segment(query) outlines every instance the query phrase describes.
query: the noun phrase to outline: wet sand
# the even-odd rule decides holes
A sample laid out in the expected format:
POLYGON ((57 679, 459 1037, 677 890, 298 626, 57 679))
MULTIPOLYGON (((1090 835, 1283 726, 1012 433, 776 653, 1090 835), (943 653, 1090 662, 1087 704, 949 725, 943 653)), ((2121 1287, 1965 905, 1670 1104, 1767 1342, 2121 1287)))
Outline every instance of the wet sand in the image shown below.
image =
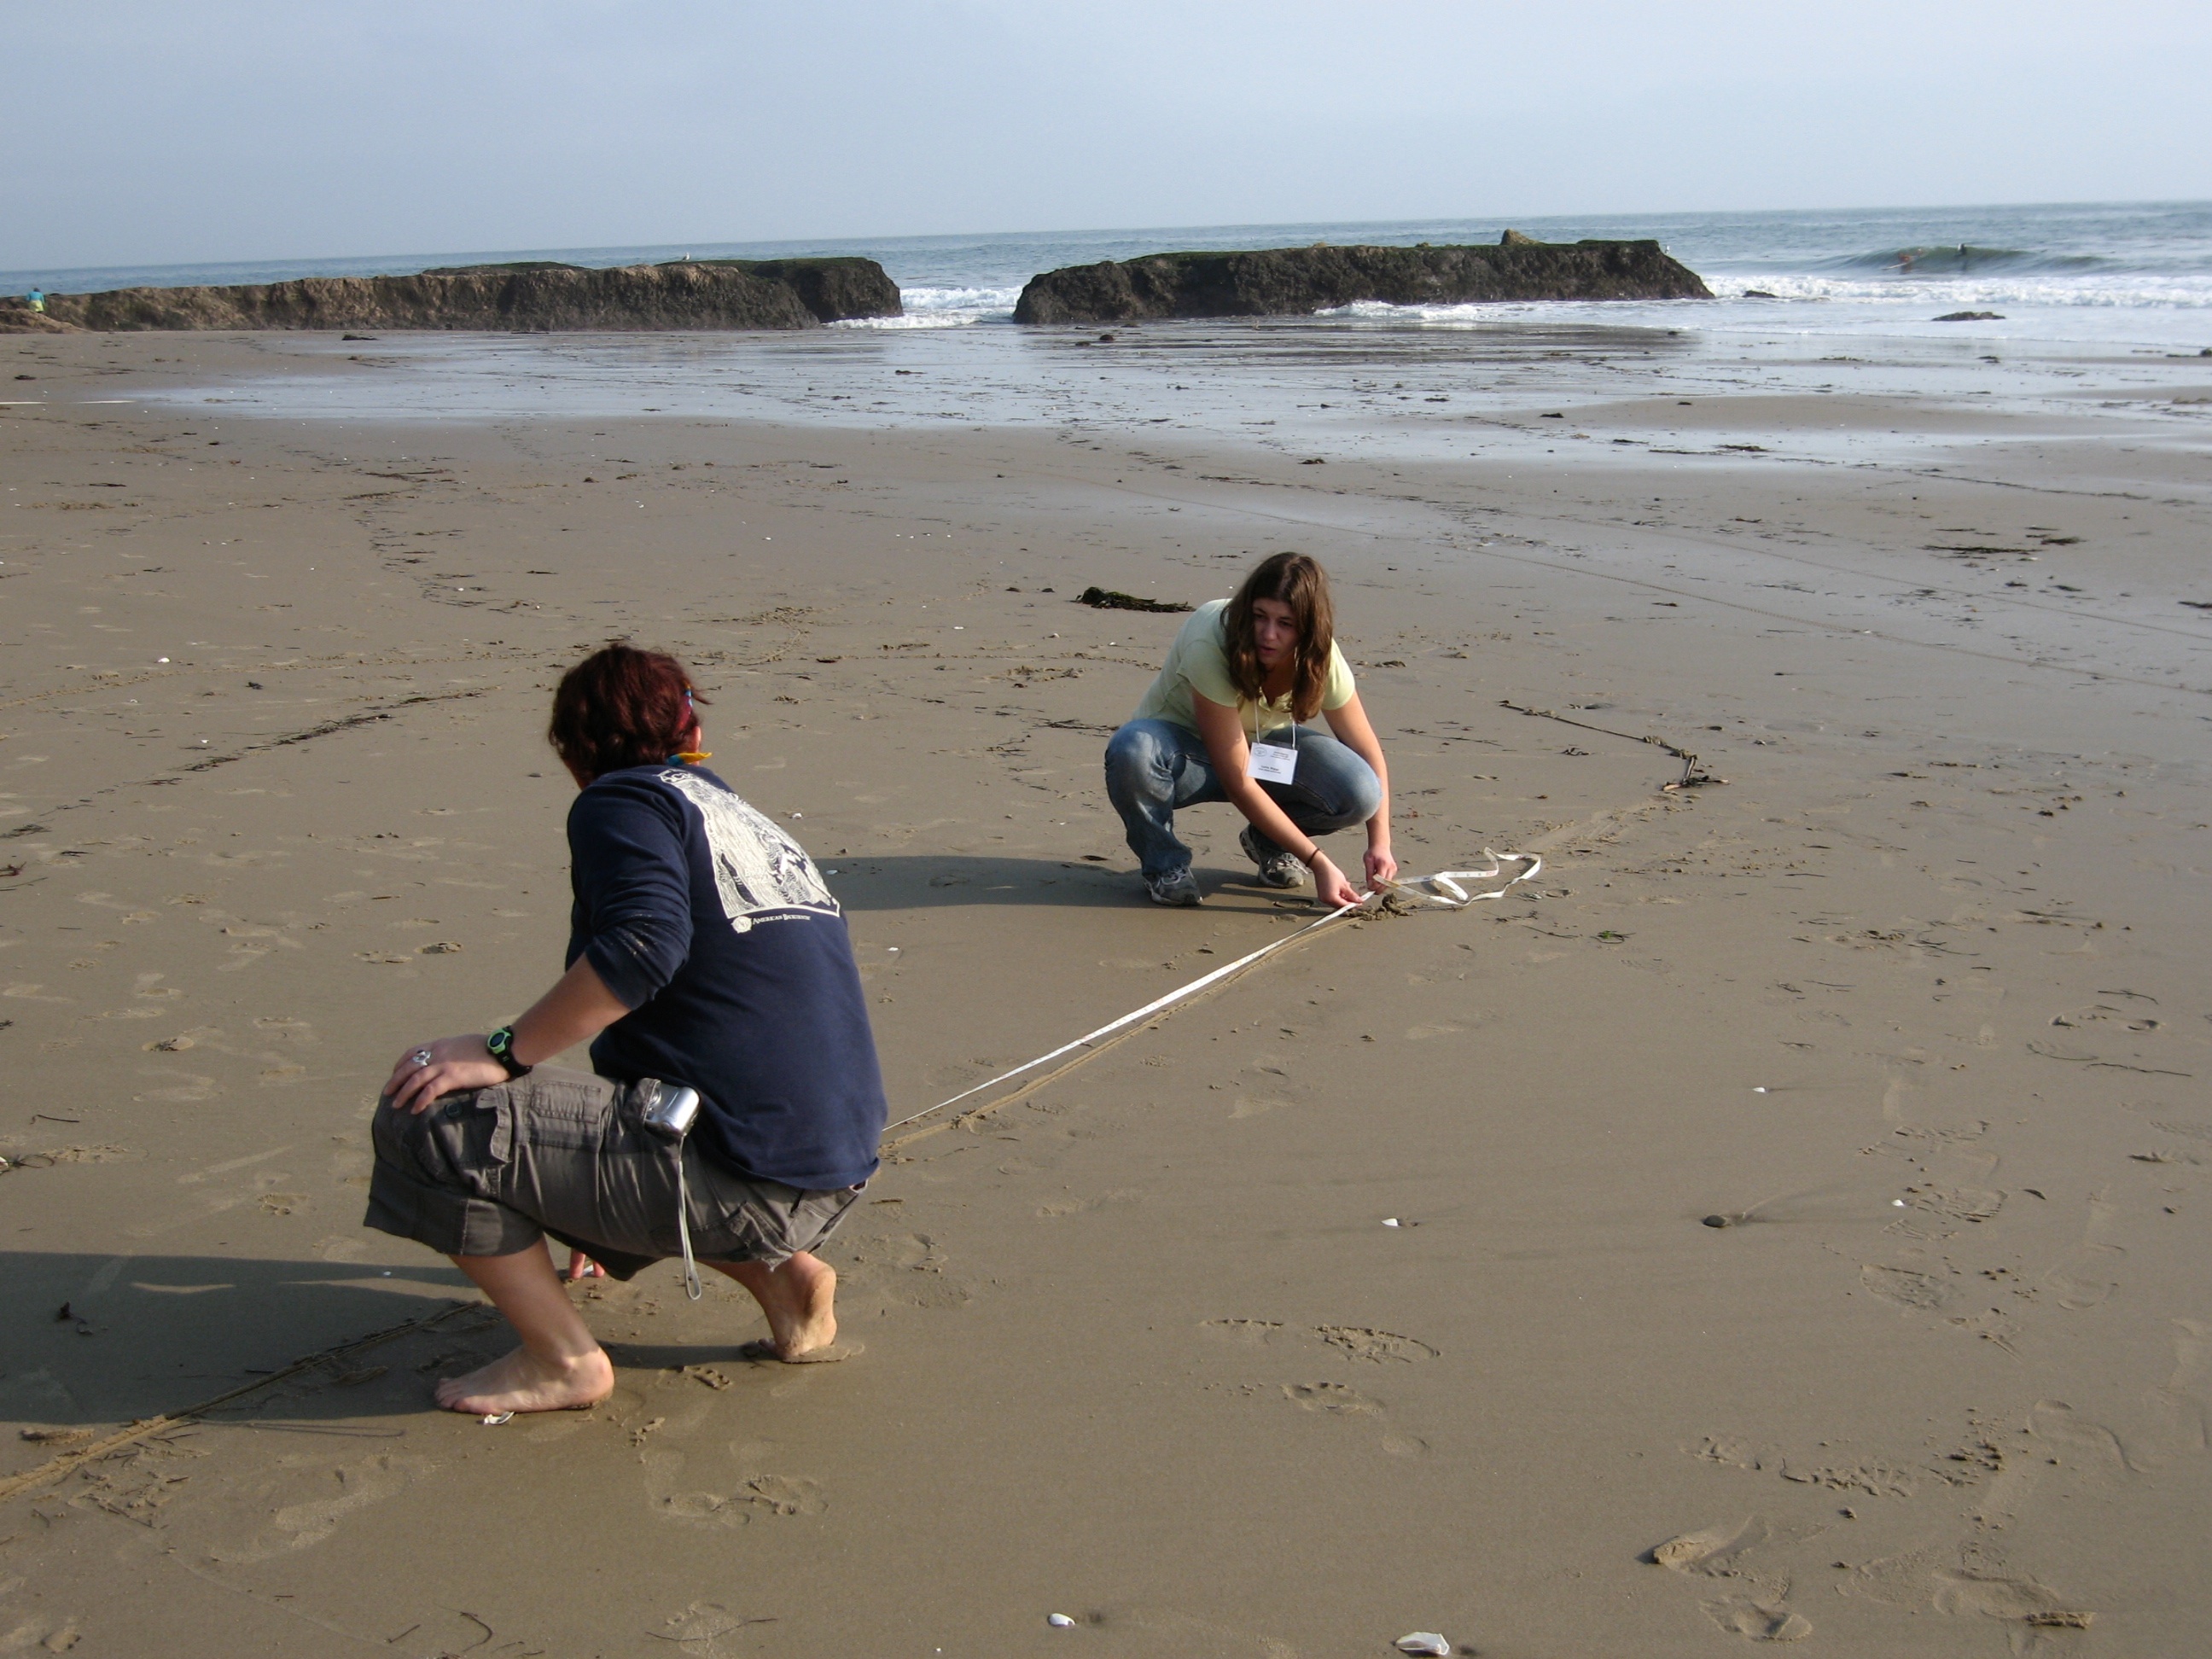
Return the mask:
POLYGON ((1880 1655, 2179 1652, 2212 1621, 2198 1547, 2212 1516, 2206 727, 2212 704, 2204 447, 2187 365, 2077 362, 2067 394, 1992 409, 1881 364, 1882 387, 1679 386, 1566 361, 1491 398, 1465 453, 1225 438, 1143 414, 956 428, 616 414, 337 423, 184 401, 271 374, 342 380, 352 346, 139 336, 0 343, 42 404, 0 409, 0 1142, 8 1245, 0 1479, 45 1472, 0 1501, 0 1645, 101 1653, 1021 1654, 1325 1656, 1436 1629, 1481 1655, 1707 1654, 1763 1637, 1880 1655), (446 1263, 359 1225, 374 1087, 404 1045, 511 1017, 554 975, 566 929, 565 781, 541 740, 553 676, 617 634, 681 651, 709 687, 712 765, 837 872, 898 1117, 1063 1042, 1310 919, 1307 905, 1252 885, 1226 808, 1188 819, 1208 904, 1194 914, 1145 904, 1096 769, 1178 620, 1076 605, 1089 584, 1198 602, 1279 547, 1316 552, 1337 574, 1341 633, 1391 759, 1407 868, 1468 867, 1485 847, 1541 853, 1545 874, 1497 906, 1343 924, 1003 1108, 907 1129, 831 1254, 854 1361, 795 1370, 738 1361, 760 1321, 732 1285, 688 1304, 675 1267, 580 1294, 622 1378, 599 1409, 492 1428, 429 1409, 428 1383, 505 1346, 446 1263), (1683 766, 1646 737, 1691 751, 1722 784, 1667 793, 1683 766))

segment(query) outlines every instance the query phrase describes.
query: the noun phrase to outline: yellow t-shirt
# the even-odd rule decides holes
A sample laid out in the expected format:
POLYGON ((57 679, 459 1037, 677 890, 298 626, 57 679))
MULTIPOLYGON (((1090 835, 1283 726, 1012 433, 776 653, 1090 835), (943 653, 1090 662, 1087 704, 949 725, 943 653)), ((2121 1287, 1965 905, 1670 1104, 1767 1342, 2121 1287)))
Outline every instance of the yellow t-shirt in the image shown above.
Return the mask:
MULTIPOLYGON (((1160 672, 1132 718, 1163 719, 1196 732, 1193 691, 1220 705, 1236 707, 1249 738, 1292 725, 1290 695, 1257 703, 1239 695, 1226 661, 1224 617, 1230 600, 1219 599, 1200 605, 1181 629, 1160 672)), ((1343 707, 1356 695, 1353 677, 1340 647, 1332 641, 1321 708, 1330 711, 1343 707)))

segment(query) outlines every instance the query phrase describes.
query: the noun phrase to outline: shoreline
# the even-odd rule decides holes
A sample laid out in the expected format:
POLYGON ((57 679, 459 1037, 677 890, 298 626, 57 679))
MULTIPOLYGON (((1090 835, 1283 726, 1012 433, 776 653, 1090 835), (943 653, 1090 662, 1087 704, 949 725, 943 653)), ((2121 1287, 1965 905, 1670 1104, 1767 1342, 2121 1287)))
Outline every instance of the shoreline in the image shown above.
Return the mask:
MULTIPOLYGON (((801 421, 550 415, 398 425, 214 404, 7 408, 0 559, 11 662, 0 693, 0 1018, 20 1103, 80 1121, 8 1126, 18 1240, 6 1296, 25 1354, 0 1379, 11 1425, 107 1431, 468 1293, 441 1261, 357 1227, 366 1091, 417 1030, 508 1017, 556 966, 566 903, 562 784, 538 737, 550 674, 614 630, 684 653, 709 686, 714 769, 799 833, 850 915, 897 1118, 1279 936, 1314 913, 1246 882, 1226 809, 1192 815, 1206 908, 1145 905, 1096 770, 1177 621, 1076 605, 1085 585, 1199 601, 1278 546, 1316 552, 1337 578, 1341 634, 1390 755, 1407 868, 1458 867, 1482 845, 1551 848, 1540 898, 1334 928, 999 1114, 898 1150, 832 1255, 864 1359, 793 1376, 729 1361, 751 1327, 719 1293, 691 1310, 667 1270, 582 1292, 622 1382, 595 1412, 495 1431, 429 1411, 424 1380, 495 1340, 482 1330, 405 1338, 354 1371, 286 1378, 234 1413, 18 1500, 16 1621, 191 1655, 295 1644, 299 1619, 427 1655, 483 1633, 563 1650, 700 1643, 743 1617, 749 1652, 818 1654, 829 1595, 840 1641, 1007 1652, 1062 1610, 1127 1653, 1323 1654, 1437 1628, 1488 1650, 1692 1653, 1793 1613, 1850 1651, 2001 1654, 2033 1613, 2088 1613, 2115 1651, 2166 1651, 2205 1622, 2190 1547, 2210 1498, 2192 1328, 2205 1296, 2203 736, 2212 622, 2191 630, 2208 507, 2182 373, 2100 363, 2063 400, 2027 371, 1984 411, 1941 385, 1863 396, 1707 383, 1679 415, 1668 368, 1557 359, 1475 366, 1494 455, 1426 458, 1394 435, 1402 359, 1371 355, 1372 407, 1270 446, 1168 398, 1210 359, 1097 367, 1104 352, 1057 343, 1042 356, 1079 419, 833 425, 836 390, 914 366, 990 405, 970 357, 795 358, 801 421), (1799 452, 1579 461, 1661 417, 1707 435, 1808 434, 1799 452), (1824 465, 1811 434, 1892 439, 1923 468, 1824 465), (1731 781, 1684 797, 1653 733, 1731 781), (1629 735, 1612 738, 1511 712, 1504 699, 1629 735), (549 1564, 580 1553, 617 1589, 549 1564)), ((143 336, 35 343, 42 391, 92 398, 353 374, 341 356, 143 336)), ((1249 375, 1206 405, 1281 419, 1249 375)), ((0 1480, 54 1454, 10 1437, 0 1480)))

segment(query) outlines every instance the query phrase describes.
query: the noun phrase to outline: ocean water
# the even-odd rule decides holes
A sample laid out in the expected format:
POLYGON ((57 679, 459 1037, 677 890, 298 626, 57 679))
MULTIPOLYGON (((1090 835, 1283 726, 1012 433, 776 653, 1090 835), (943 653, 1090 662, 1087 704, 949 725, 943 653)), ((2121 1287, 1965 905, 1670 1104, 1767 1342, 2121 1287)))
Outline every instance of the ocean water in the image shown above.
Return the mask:
POLYGON ((1188 248, 1249 248, 1330 243, 1494 242, 1507 223, 1543 240, 1652 237, 1705 278, 1720 301, 1596 307, 1352 307, 1322 320, 1340 325, 1466 329, 1546 319, 1698 328, 1701 332, 1928 337, 1967 330, 1985 339, 2191 350, 2212 344, 2212 203, 2151 203, 1343 223, 1279 224, 792 242, 497 251, 229 264, 0 272, 0 292, 262 282, 302 276, 399 274, 440 264, 548 258, 596 267, 694 257, 770 257, 805 252, 861 254, 878 259, 901 286, 905 317, 838 326, 878 331, 1006 325, 1023 283, 1033 274, 1062 266, 1188 248), (1966 325, 1934 321, 1956 310, 1998 311, 2002 320, 1966 325))

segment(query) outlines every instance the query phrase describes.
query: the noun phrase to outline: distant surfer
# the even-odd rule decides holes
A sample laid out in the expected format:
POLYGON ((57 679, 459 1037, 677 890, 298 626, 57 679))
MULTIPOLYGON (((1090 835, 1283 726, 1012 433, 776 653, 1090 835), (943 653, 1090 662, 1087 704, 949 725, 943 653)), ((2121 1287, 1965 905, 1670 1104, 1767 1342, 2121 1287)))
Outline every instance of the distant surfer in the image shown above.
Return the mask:
POLYGON ((548 1234, 570 1246, 572 1278, 596 1264, 623 1280, 678 1249, 741 1284, 760 1304, 770 1332, 753 1356, 797 1364, 837 1358, 834 1271, 812 1254, 842 1222, 875 1170, 886 1106, 861 988, 843 915, 802 848, 705 768, 693 684, 674 658, 612 644, 568 671, 556 693, 550 738, 580 792, 567 816, 574 895, 566 974, 508 1028, 413 1045, 397 1060, 376 1109, 367 1224, 445 1252, 507 1317, 522 1345, 503 1358, 436 1386, 440 1406, 477 1414, 583 1407, 613 1390, 613 1366, 563 1289, 544 1243, 548 1234), (689 1132, 657 1133, 653 1119, 681 1085, 698 1096, 689 1132), (539 1063, 587 1041, 596 1076, 539 1063))
POLYGON ((1334 640, 1328 581, 1320 563, 1304 554, 1280 552, 1261 562, 1231 599, 1202 605, 1178 632, 1162 669, 1132 718, 1110 739, 1104 759, 1107 789, 1153 902, 1177 907, 1200 903, 1189 849, 1174 833, 1177 810, 1224 800, 1247 818, 1239 842, 1266 886, 1296 889, 1311 872, 1320 902, 1334 908, 1357 902, 1358 890, 1321 849, 1317 837, 1359 823, 1365 824, 1364 885, 1394 877, 1387 767, 1382 748, 1361 704, 1349 666, 1334 640), (1329 730, 1308 725, 1318 714, 1329 730))

